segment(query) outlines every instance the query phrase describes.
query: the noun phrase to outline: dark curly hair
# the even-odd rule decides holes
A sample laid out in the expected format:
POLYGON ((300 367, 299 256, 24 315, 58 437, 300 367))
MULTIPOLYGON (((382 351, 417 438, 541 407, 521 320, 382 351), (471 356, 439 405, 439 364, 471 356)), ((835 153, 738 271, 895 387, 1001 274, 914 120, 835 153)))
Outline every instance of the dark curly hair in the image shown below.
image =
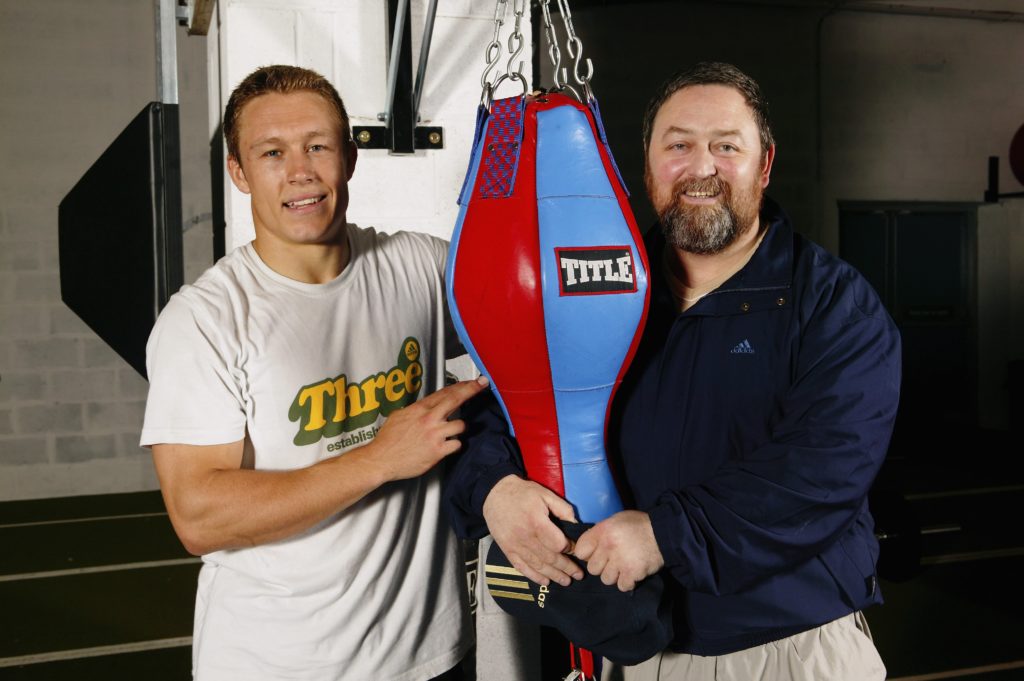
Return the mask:
POLYGON ((744 98, 751 110, 759 130, 762 152, 766 152, 774 143, 769 117, 767 101, 756 82, 732 64, 720 62, 701 62, 691 67, 678 72, 665 81, 647 105, 643 120, 643 139, 645 159, 650 144, 654 120, 658 112, 668 99, 677 92, 685 87, 699 85, 722 85, 735 88, 744 98))

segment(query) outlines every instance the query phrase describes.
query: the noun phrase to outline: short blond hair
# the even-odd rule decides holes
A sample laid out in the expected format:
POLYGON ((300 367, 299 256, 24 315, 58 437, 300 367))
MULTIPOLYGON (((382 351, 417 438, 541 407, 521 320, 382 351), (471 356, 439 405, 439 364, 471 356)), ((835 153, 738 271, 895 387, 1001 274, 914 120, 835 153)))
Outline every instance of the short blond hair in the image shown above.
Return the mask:
POLYGON ((246 104, 257 97, 270 93, 286 94, 305 91, 312 92, 321 96, 331 105, 337 114, 342 127, 342 139, 346 141, 350 139, 349 118, 343 102, 336 89, 324 76, 310 69, 287 65, 272 65, 262 67, 251 73, 237 85, 230 96, 224 112, 223 131, 228 148, 228 154, 239 161, 239 124, 241 112, 246 104))

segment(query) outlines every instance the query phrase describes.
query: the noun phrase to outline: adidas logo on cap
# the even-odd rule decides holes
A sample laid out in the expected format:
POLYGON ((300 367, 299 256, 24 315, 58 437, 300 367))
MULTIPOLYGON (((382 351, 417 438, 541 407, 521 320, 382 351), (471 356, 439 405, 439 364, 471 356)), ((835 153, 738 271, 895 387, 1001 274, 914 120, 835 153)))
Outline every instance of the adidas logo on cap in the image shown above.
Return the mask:
POLYGON ((531 583, 518 571, 511 567, 489 564, 485 564, 486 580, 490 593, 495 599, 504 598, 534 602, 542 609, 545 605, 545 601, 549 592, 548 587, 543 585, 539 586, 537 599, 531 592, 531 583), (510 579, 510 577, 517 577, 520 579, 510 579))
MULTIPOLYGON (((501 609, 526 623, 554 627, 575 644, 620 664, 634 665, 649 658, 666 647, 672 638, 671 610, 663 600, 664 586, 661 575, 655 574, 638 583, 634 591, 622 592, 614 585, 605 585, 595 576, 585 572, 583 580, 574 580, 564 587, 555 582, 541 586, 530 581, 513 567, 496 542, 488 549, 483 568, 483 578, 492 597, 501 609)), ((592 524, 558 521, 560 527, 573 542, 592 524)))

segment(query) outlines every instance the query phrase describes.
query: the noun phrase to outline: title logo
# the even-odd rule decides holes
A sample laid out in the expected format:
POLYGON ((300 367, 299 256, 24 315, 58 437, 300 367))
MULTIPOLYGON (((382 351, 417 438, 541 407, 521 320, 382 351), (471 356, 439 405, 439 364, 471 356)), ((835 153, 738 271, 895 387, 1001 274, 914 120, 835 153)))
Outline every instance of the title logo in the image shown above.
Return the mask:
POLYGON ((630 248, 626 246, 595 246, 593 247, 568 247, 555 249, 560 275, 560 295, 584 295, 626 293, 636 292, 633 257, 630 248))
POLYGON ((395 366, 356 381, 350 381, 346 374, 331 378, 327 378, 300 388, 292 402, 288 413, 289 421, 299 421, 299 427, 293 441, 298 446, 313 444, 324 438, 333 438, 374 423, 381 414, 386 417, 392 412, 415 401, 422 387, 423 366, 420 360, 421 349, 419 341, 412 336, 403 341, 395 366))

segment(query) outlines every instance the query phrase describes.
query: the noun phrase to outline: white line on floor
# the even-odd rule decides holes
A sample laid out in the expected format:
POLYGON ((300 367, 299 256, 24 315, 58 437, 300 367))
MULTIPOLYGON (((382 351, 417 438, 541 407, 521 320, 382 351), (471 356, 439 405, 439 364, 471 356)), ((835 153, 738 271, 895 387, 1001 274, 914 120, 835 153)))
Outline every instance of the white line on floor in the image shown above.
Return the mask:
POLYGON ((887 681, 937 681, 943 679, 957 678, 964 676, 970 676, 994 672, 1007 671, 1022 668, 1024 668, 1024 660, 1020 660, 1011 662, 968 668, 938 672, 926 674, 891 678, 887 681))
POLYGON ((57 651, 12 657, 0 658, 0 668, 20 666, 112 655, 188 646, 192 645, 192 637, 185 637, 171 638, 71 650, 57 651))
POLYGON ((118 564, 26 573, 0 575, 0 582, 7 582, 56 577, 73 576, 98 573, 172 566, 198 563, 202 560, 197 557, 118 564))
POLYGON ((979 560, 985 560, 1019 556, 1024 555, 1024 547, 1016 547, 1012 548, 999 549, 951 554, 947 554, 925 557, 920 560, 922 565, 934 565, 958 563, 979 560))
POLYGON ((1024 490, 1024 485, 1007 485, 1003 486, 996 486, 976 488, 948 490, 942 491, 911 494, 904 495, 908 501, 913 501, 937 499, 966 496, 996 494, 1021 491, 1024 490))
POLYGON ((167 512, 152 512, 150 513, 144 513, 73 518, 44 521, 38 521, 19 523, 0 524, 0 530, 11 528, 34 527, 42 526, 89 522, 141 518, 167 516, 167 512))

